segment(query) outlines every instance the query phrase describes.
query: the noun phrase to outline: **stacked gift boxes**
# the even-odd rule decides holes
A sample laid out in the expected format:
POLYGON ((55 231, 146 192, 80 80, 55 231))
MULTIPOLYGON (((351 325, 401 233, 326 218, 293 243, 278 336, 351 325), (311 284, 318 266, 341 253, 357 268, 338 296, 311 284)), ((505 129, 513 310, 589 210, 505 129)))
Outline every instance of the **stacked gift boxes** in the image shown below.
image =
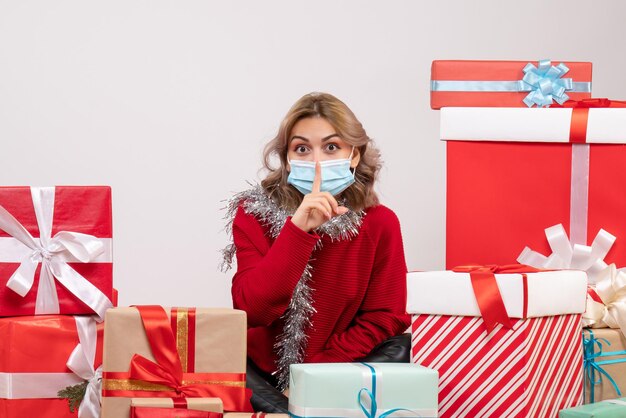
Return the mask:
POLYGON ((116 296, 112 286, 112 239, 111 192, 109 187, 0 187, 0 275, 7 286, 0 287, 0 335, 4 343, 0 346, 0 416, 8 418, 30 416, 95 418, 102 417, 194 416, 221 417, 224 411, 250 411, 249 394, 245 388, 246 314, 236 310, 171 308, 166 311, 160 307, 113 308, 116 296), (108 324, 101 323, 106 314, 108 324), (148 312, 143 319, 140 312, 148 312))
MULTIPOLYGON (((446 264, 448 268, 470 264, 506 265, 517 262, 543 269, 560 270, 572 269, 585 271, 591 285, 582 324, 597 327, 608 326, 626 331, 626 314, 620 290, 623 284, 613 263, 624 266, 626 259, 626 246, 615 239, 626 235, 626 224, 620 214, 626 209, 626 202, 618 191, 626 181, 622 168, 626 160, 626 103, 604 99, 591 99, 591 64, 581 62, 435 61, 432 68, 431 105, 441 114, 441 139, 447 141, 446 248, 446 264)), ((619 381, 626 373, 622 344, 617 330, 594 330, 595 335, 585 337, 584 360, 582 346, 577 355, 581 360, 576 372, 585 371, 587 401, 619 396, 619 381)), ((432 306, 419 306, 413 321, 414 341, 413 353, 415 361, 434 361, 416 345, 429 335, 423 328, 449 327, 456 310, 432 311, 432 306), (435 312, 442 316, 432 319, 435 312)), ((452 408, 460 416, 464 416, 454 405, 462 396, 441 405, 442 417, 452 408)), ((536 301, 545 308, 554 304, 555 292, 549 298, 536 301)), ((476 306, 481 305, 481 289, 469 288, 464 292, 476 292, 476 306)), ((557 321, 566 311, 545 316, 547 322, 557 321)), ((448 382, 448 389, 453 391, 468 380, 461 378, 462 382, 448 382)), ((549 338, 560 344, 567 344, 560 333, 549 338)), ((496 330, 483 336, 487 340, 498 339, 496 330)), ((538 322, 534 317, 521 316, 529 323, 538 322)), ((534 296, 528 294, 529 303, 535 303, 534 296)), ((546 416, 556 416, 552 408, 546 416)))
MULTIPOLYGON (((582 166, 572 177, 572 170, 581 147, 572 145, 569 135, 572 109, 528 107, 536 101, 543 106, 565 103, 567 99, 581 100, 590 98, 591 63, 566 62, 555 66, 551 62, 530 63, 522 62, 434 61, 432 71, 432 107, 441 110, 441 139, 446 141, 447 152, 446 229, 446 268, 470 263, 485 264, 512 264, 526 245, 543 253, 549 251, 542 230, 561 223, 576 234, 574 240, 581 239, 598 231, 597 226, 607 216, 602 211, 592 220, 574 218, 575 224, 570 225, 570 205, 573 193, 582 196, 585 185, 576 176, 584 178, 586 166, 582 166), (544 83, 554 95, 541 94, 544 83)), ((605 155, 598 156, 598 162, 594 166, 592 154, 590 188, 601 194, 607 177, 592 170, 605 155), (594 188, 594 175, 599 186, 594 188)), ((574 199, 574 203, 583 206, 588 202, 574 199)), ((572 215, 579 215, 580 209, 572 207, 572 215)))
POLYGON ((109 187, 0 187, 0 308, 0 416, 8 418, 34 416, 47 418, 75 417, 79 409, 81 418, 99 417, 99 367, 102 361, 102 325, 98 325, 115 296, 112 286, 111 233, 111 193, 109 187), (71 409, 67 399, 61 399, 62 394, 72 399, 71 409))

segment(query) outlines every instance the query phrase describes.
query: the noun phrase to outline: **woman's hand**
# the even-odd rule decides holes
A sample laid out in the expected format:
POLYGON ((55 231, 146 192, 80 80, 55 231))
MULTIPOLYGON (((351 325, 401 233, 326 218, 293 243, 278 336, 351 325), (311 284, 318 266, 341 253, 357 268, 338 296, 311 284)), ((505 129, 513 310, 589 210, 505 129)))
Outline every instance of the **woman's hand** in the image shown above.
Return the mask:
POLYGON ((341 215, 349 211, 345 206, 339 206, 335 198, 328 192, 320 192, 321 182, 321 167, 319 162, 316 162, 315 171, 315 175, 311 193, 305 195, 302 202, 296 211, 292 218, 292 222, 301 229, 307 233, 317 228, 330 219, 335 216, 341 215))

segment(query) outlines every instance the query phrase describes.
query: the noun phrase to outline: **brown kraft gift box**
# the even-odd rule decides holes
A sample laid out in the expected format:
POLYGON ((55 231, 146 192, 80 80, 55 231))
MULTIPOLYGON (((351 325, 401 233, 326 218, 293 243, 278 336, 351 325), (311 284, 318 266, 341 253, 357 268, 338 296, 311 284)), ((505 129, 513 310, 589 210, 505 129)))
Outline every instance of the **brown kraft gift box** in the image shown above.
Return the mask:
POLYGON ((220 397, 223 401, 225 410, 247 410, 249 405, 245 387, 246 355, 246 316, 244 311, 222 308, 162 308, 157 306, 116 308, 108 310, 106 315, 104 344, 102 418, 130 418, 131 398, 193 398, 220 397), (164 364, 163 357, 167 351, 163 342, 154 343, 154 336, 149 340, 146 329, 154 330, 149 335, 165 335, 167 341, 175 342, 174 355, 179 359, 183 377, 181 384, 166 384, 143 378, 132 378, 131 360, 142 360, 151 367, 164 364), (146 326, 147 317, 159 316, 158 326, 146 326), (158 351, 156 356, 152 353, 151 340, 158 351), (150 316, 142 312, 151 312, 150 316), (210 393, 203 393, 208 389, 210 393))

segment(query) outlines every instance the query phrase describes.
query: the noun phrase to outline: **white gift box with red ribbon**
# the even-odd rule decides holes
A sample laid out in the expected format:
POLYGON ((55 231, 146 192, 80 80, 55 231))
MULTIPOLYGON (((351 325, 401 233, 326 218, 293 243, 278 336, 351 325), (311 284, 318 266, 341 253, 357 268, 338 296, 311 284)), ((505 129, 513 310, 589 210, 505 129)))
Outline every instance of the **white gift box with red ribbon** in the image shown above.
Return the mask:
MULTIPOLYGON (((503 141, 526 142, 567 143, 571 142, 571 126, 574 109, 570 108, 510 108, 488 107, 450 107, 441 109, 440 132, 440 137, 445 140, 478 141, 503 141)), ((626 108, 589 108, 585 142, 591 144, 621 144, 626 143, 626 108)))
MULTIPOLYGON (((581 315, 584 310, 587 291, 586 273, 582 271, 554 271, 502 274, 494 274, 495 293, 500 295, 509 320, 508 327, 498 324, 488 332, 471 272, 440 271, 436 272, 410 272, 407 276, 407 312, 412 314, 412 362, 439 371, 439 410, 441 418, 452 417, 500 416, 515 417, 540 416, 556 416, 558 410, 579 405, 582 401, 582 376, 581 315)), ((493 265, 478 269, 498 271, 493 265)))
MULTIPOLYGON (((584 271, 548 271, 522 274, 518 273, 495 274, 496 281, 509 318, 526 318, 581 313, 585 312, 585 301, 587 289, 587 276, 584 271)), ((481 315, 470 281, 470 273, 449 271, 430 271, 428 272, 409 272, 407 276, 407 312, 413 314, 469 316, 477 316, 481 315)))

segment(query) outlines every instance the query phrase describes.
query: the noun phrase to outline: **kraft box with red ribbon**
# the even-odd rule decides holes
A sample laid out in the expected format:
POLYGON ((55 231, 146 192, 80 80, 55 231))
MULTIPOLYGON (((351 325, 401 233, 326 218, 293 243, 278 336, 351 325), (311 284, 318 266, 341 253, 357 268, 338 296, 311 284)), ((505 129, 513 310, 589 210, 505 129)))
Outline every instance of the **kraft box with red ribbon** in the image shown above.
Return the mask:
POLYGON ((0 187, 0 316, 11 316, 41 314, 96 314, 102 319, 106 310, 112 306, 113 291, 112 284, 112 236, 111 191, 109 187, 0 187))
POLYGON ((548 269, 562 268, 581 269, 589 272, 590 283, 595 283, 597 274, 607 267, 607 263, 626 264, 626 243, 620 243, 615 237, 626 236, 626 195, 620 191, 626 186, 626 139, 626 102, 617 102, 604 99, 590 99, 577 102, 566 102, 564 107, 538 108, 442 108, 441 113, 441 138, 447 141, 447 197, 446 264, 448 268, 459 264, 492 262, 503 264, 518 262, 548 269))
POLYGON ((223 418, 223 405, 221 399, 217 398, 178 398, 174 399, 170 398, 135 398, 131 400, 131 418, 223 418))
POLYGON ((172 398, 178 401, 184 398, 206 398, 217 397, 221 399, 225 411, 252 411, 249 400, 251 394, 245 387, 246 357, 246 317, 243 311, 218 308, 164 308, 160 306, 139 306, 124 308, 115 308, 108 310, 106 315, 102 391, 102 418, 130 418, 131 398, 172 398))
POLYGON ((223 418, 223 413, 202 411, 202 410, 171 408, 141 407, 131 407, 131 418, 223 418))
POLYGON ((102 342, 103 324, 97 324, 94 316, 82 316, 41 315, 9 318, 0 318, 0 416, 4 418, 22 418, 27 417, 50 418, 100 418, 100 385, 102 354, 102 342), (73 399, 74 413, 70 408, 70 403, 63 396, 73 399))
POLYGON ((569 100, 578 100, 589 98, 591 92, 592 62, 565 62, 545 60, 535 61, 496 61, 456 60, 434 60, 431 69, 431 107, 436 110, 445 107, 539 107, 548 106, 554 103, 563 103, 569 100))
POLYGON ((450 271, 410 272, 407 276, 407 312, 412 314, 412 362, 437 370, 439 374, 439 417, 477 417, 482 416, 505 417, 554 417, 560 409, 580 405, 583 395, 583 354, 581 336, 581 315, 585 309, 587 286, 586 272, 580 271, 543 271, 524 265, 503 266, 463 266, 450 271))

